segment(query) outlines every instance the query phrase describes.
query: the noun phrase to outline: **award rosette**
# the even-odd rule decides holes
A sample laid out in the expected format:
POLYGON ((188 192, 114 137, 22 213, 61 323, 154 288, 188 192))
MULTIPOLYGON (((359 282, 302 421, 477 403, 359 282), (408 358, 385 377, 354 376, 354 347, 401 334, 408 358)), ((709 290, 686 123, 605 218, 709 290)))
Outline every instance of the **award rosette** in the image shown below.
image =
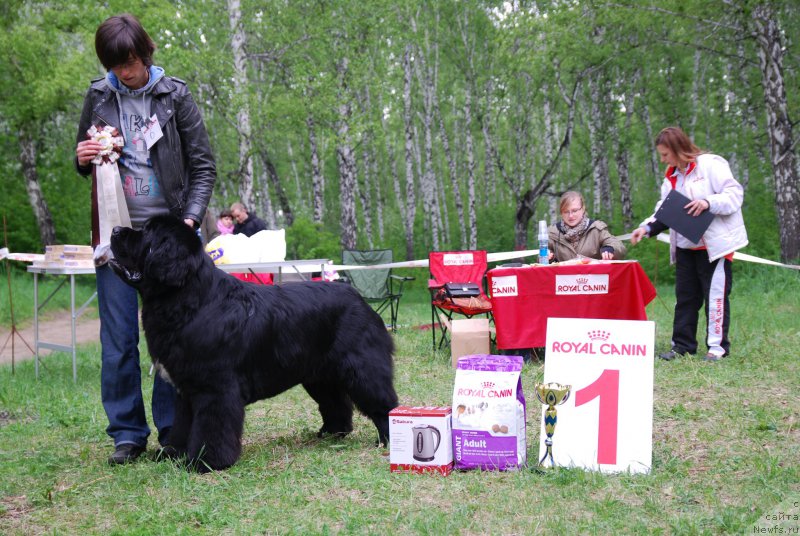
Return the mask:
POLYGON ((557 413, 556 406, 562 404, 568 400, 571 392, 571 385, 564 385, 557 383, 549 383, 545 384, 537 384, 535 389, 536 395, 541 403, 548 406, 544 413, 545 432, 547 436, 545 440, 546 450, 539 463, 537 469, 555 468, 552 448, 555 429, 557 422, 557 413), (549 466, 544 464, 549 458, 549 466))
POLYGON ((122 184, 117 163, 124 145, 124 139, 119 134, 116 128, 107 125, 103 127, 92 126, 87 132, 88 138, 100 143, 102 147, 96 157, 91 161, 94 166, 93 172, 97 188, 97 198, 99 225, 99 244, 95 250, 94 259, 97 266, 105 264, 110 256, 110 238, 112 230, 116 226, 131 227, 131 222, 122 188, 122 184))

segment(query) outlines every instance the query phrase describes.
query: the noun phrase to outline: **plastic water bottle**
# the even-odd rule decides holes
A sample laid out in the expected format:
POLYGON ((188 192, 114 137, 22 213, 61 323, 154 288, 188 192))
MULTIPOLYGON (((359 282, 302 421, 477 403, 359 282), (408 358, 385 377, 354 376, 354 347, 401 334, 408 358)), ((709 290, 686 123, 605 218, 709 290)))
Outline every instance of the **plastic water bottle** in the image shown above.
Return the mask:
POLYGON ((539 247, 539 264, 544 265, 548 265, 549 263, 548 259, 549 255, 548 242, 548 234, 547 225, 545 220, 540 220, 539 223, 538 239, 539 247))

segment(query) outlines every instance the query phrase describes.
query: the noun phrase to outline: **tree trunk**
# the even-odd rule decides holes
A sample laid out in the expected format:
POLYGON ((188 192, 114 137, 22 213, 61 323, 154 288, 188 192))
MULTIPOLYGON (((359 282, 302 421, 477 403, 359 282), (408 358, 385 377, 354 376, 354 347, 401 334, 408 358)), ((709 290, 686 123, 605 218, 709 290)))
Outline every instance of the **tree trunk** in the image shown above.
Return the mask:
POLYGON ((269 187, 270 179, 269 179, 266 166, 262 166, 258 175, 259 180, 253 182, 254 190, 254 198, 253 205, 264 221, 268 229, 275 229, 278 227, 275 213, 269 193, 269 187))
POLYGON ((29 199, 39 230, 40 238, 43 245, 51 245, 55 243, 55 230, 53 220, 40 186, 38 175, 36 159, 36 143, 29 131, 25 128, 20 128, 19 133, 20 155, 19 157, 29 199))
POLYGON ((275 166, 266 150, 261 149, 260 153, 263 165, 266 171, 267 178, 274 190, 280 204, 281 216, 286 226, 292 226, 294 222, 294 216, 290 203, 275 166))
POLYGON ((356 170, 355 157, 350 140, 349 125, 351 113, 351 105, 348 97, 347 80, 349 61, 345 56, 337 64, 339 83, 339 95, 340 103, 338 108, 337 145, 336 152, 340 179, 340 223, 341 233, 340 242, 343 249, 355 249, 357 245, 355 199, 356 180, 356 170))
POLYGON ((404 72, 403 100, 404 106, 403 114, 405 138, 406 195, 404 201, 406 208, 404 222, 406 245, 406 259, 414 259, 414 224, 416 213, 416 201, 414 171, 414 137, 413 118, 411 104, 411 80, 412 76, 411 59, 411 45, 407 44, 405 49, 403 62, 404 72))
POLYGON ((359 187, 357 181, 358 193, 362 209, 361 212, 364 224, 363 233, 366 237, 368 249, 374 249, 372 218, 373 211, 372 200, 372 184, 373 180, 369 149, 371 145, 371 133, 365 132, 360 140, 363 166, 363 185, 359 187))
POLYGON ((434 83, 431 79, 431 75, 424 60, 421 51, 416 65, 421 67, 417 72, 423 95, 423 112, 422 116, 424 147, 424 165, 420 183, 423 196, 423 203, 428 221, 429 220, 432 247, 434 251, 439 251, 441 247, 441 231, 442 227, 441 214, 436 188, 436 179, 433 167, 432 134, 433 124, 433 101, 434 83))
POLYGON ((322 223, 324 215, 324 178, 321 168, 316 133, 315 122, 313 116, 309 115, 306 118, 306 124, 308 133, 310 154, 311 158, 312 193, 313 219, 313 223, 322 223))
POLYGON ((299 174, 291 140, 287 137, 287 154, 292 172, 295 188, 295 197, 299 206, 303 209, 307 206, 306 200, 303 197, 299 174))
MULTIPOLYGON (((383 187, 383 181, 380 180, 381 175, 379 169, 378 158, 376 155, 376 140, 372 127, 367 133, 364 142, 364 147, 363 154, 365 170, 365 183, 369 183, 372 194, 372 210, 369 212, 370 220, 373 213, 376 221, 378 244, 384 243, 384 227, 383 208, 385 201, 383 187)), ((367 85, 364 90, 364 97, 362 102, 364 114, 368 116, 372 113, 371 94, 370 89, 367 85)), ((374 242, 373 233, 369 232, 368 237, 370 247, 374 247, 374 242)))
MULTIPOLYGON (((618 87, 617 91, 625 96, 625 121, 621 134, 616 121, 613 123, 616 151, 617 170, 619 179, 620 199, 622 214, 622 222, 625 229, 629 229, 633 223, 633 215, 629 169, 629 143, 628 132, 630 132, 635 102, 635 83, 638 76, 638 71, 634 76, 633 81, 625 87, 618 87)), ((620 76, 615 79, 621 80, 620 76)))
MULTIPOLYGON (((460 236, 459 248, 463 249, 467 247, 467 228, 464 213, 463 201, 460 184, 458 179, 457 166, 450 147, 449 137, 445 125, 437 97, 434 97, 434 106, 439 128, 441 142, 448 168, 453 195, 454 202, 457 213, 459 225, 460 236)), ((444 199, 442 203, 444 207, 444 199)))
MULTIPOLYGON (((390 171, 392 189, 395 195, 396 203, 400 213, 401 222, 406 222, 406 208, 404 196, 401 193, 400 181, 397 167, 397 163, 394 143, 384 115, 385 114, 381 113, 381 123, 385 141, 387 158, 390 171)), ((380 109, 384 110, 383 101, 381 98, 381 105, 380 109)), ((380 210, 383 208, 383 203, 381 203, 380 210)), ((410 256, 405 260, 411 260, 410 256)))
MULTIPOLYGON (((554 156, 556 143, 557 131, 557 125, 554 124, 552 107, 549 84, 545 83, 542 87, 541 91, 543 95, 542 114, 542 119, 544 127, 544 163, 550 162, 554 156)), ((547 211, 547 217, 548 221, 553 222, 557 220, 559 216, 559 199, 553 196, 548 204, 547 211)), ((531 188, 537 183, 536 176, 538 168, 536 165, 531 165, 531 188)), ((557 192, 562 192, 567 189, 560 187, 560 183, 564 183, 563 178, 554 184, 557 192)))
POLYGON ((780 228, 781 255, 784 262, 797 262, 800 258, 800 193, 798 189, 798 172, 795 150, 796 141, 793 136, 792 123, 788 115, 787 103, 783 72, 783 59, 785 52, 780 28, 771 4, 765 3, 757 6, 753 11, 767 117, 771 159, 775 184, 777 214, 780 228))
POLYGON ((648 159, 650 175, 654 178, 656 191, 659 189, 664 177, 660 174, 656 155, 656 151, 653 145, 655 138, 653 130, 648 106, 645 95, 644 84, 641 89, 641 101, 643 104, 641 110, 642 120, 645 126, 645 130, 647 137, 645 141, 645 153, 650 157, 648 159))
MULTIPOLYGON (((231 39, 231 44, 234 63, 234 102, 238 102, 236 117, 236 126, 239 136, 239 196, 242 203, 249 208, 255 207, 255 201, 253 189, 253 166, 251 144, 251 127, 249 110, 246 93, 247 79, 247 68, 245 46, 246 37, 241 22, 241 2, 237 0, 228 0, 229 25, 232 34, 231 39)), ((264 194, 268 196, 268 191, 264 194)))
POLYGON ((493 198, 496 191, 496 181, 495 170, 497 163, 497 156, 490 131, 490 124, 491 120, 490 113, 492 86, 491 79, 486 84, 486 104, 479 118, 481 124, 485 147, 485 162, 484 171, 485 175, 484 186, 481 190, 484 207, 488 207, 491 198, 493 198))
MULTIPOLYGON (((705 86, 702 79, 703 77, 703 73, 701 69, 701 60, 702 58, 700 49, 695 49, 693 60, 693 65, 691 97, 691 117, 689 129, 689 137, 694 140, 696 137, 696 128, 698 112, 700 110, 699 95, 699 89, 701 85, 705 86)), ((702 31, 701 27, 698 31, 702 31)))
POLYGON ((606 146, 606 126, 604 106, 608 99, 603 73, 598 73, 590 77, 589 83, 591 104, 590 105, 590 116, 588 124, 593 175, 593 209, 595 217, 602 217, 606 218, 611 215, 611 208, 609 170, 606 146))

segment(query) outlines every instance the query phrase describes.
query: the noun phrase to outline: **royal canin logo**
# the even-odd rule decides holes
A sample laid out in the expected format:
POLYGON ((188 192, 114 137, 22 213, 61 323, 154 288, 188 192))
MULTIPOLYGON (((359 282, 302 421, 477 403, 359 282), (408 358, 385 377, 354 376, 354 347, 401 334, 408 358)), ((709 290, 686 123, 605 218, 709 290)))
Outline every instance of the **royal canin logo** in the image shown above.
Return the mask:
POLYGON ((607 341, 610 335, 610 333, 604 330, 591 330, 588 333, 589 340, 596 341, 602 340, 603 341, 607 341))
POLYGON ((474 264, 474 258, 472 253, 449 253, 443 255, 442 264, 445 266, 469 266, 474 264))
POLYGON ((495 385, 495 383, 490 381, 486 381, 481 383, 481 386, 485 388, 493 388, 495 385))
POLYGON ((492 285, 491 290, 492 298, 516 296, 518 295, 517 275, 510 275, 508 276, 497 276, 492 279, 492 285))
POLYGON ((565 354, 590 355, 620 356, 625 357, 646 357, 648 354, 647 344, 626 343, 620 344, 608 341, 612 338, 612 332, 600 329, 587 331, 587 336, 590 342, 565 340, 559 341, 554 341, 548 351, 565 354))
POLYGON ((609 294, 609 274, 557 274, 555 280, 555 295, 575 295, 598 294, 609 294))

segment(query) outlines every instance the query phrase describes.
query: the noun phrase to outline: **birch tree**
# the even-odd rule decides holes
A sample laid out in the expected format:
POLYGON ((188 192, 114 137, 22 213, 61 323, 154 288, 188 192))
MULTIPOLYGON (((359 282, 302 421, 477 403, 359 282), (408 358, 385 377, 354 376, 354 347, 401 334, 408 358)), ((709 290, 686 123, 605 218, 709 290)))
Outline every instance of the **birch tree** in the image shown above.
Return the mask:
POLYGON ((784 79, 784 65, 785 47, 781 27, 772 6, 768 1, 756 6, 753 11, 753 19, 766 108, 771 162, 775 181, 775 196, 780 232, 781 251, 782 259, 786 262, 797 262, 800 258, 800 195, 798 178, 800 174, 797 155, 797 139, 793 131, 793 123, 789 117, 784 79))
POLYGON ((234 102, 237 103, 235 124, 238 135, 239 176, 239 196, 242 203, 251 210, 256 206, 254 193, 252 148, 250 114, 246 89, 248 83, 245 30, 242 21, 241 0, 227 0, 229 23, 231 34, 231 51, 234 66, 233 83, 234 102))

